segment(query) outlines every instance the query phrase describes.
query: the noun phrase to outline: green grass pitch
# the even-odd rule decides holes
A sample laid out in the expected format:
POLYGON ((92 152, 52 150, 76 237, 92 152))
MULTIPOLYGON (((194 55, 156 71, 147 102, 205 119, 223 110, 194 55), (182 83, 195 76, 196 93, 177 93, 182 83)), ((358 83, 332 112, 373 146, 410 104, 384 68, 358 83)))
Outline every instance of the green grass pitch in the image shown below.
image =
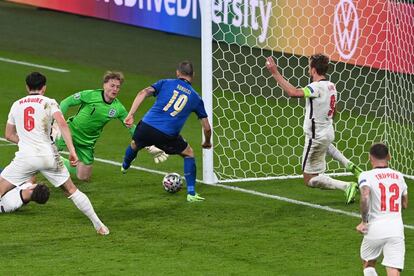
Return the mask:
MULTIPOLYGON (((305 188, 301 180, 231 183, 246 192, 199 184, 197 189, 207 200, 199 204, 190 204, 185 201, 185 191, 172 195, 164 192, 161 183, 162 175, 131 169, 127 175, 121 175, 119 167, 97 161, 94 165, 93 177, 89 183, 75 181, 79 188, 89 196, 98 214, 111 230, 111 234, 103 238, 94 233, 92 225, 58 189, 53 189, 49 202, 44 207, 32 203, 15 213, 0 215, 0 251, 3 255, 0 259, 1 275, 162 275, 361 275, 359 249, 361 238, 354 229, 359 222, 358 218, 279 200, 275 196, 316 204, 347 212, 358 212, 358 205, 344 206, 343 193, 336 191, 324 191, 305 188)), ((0 57, 67 69, 70 73, 62 73, 0 61, 0 137, 4 137, 4 130, 10 106, 16 99, 25 95, 24 78, 30 71, 39 70, 48 76, 48 96, 59 100, 79 90, 100 87, 102 74, 109 69, 122 70, 127 77, 119 98, 128 108, 138 91, 160 78, 173 76, 175 63, 183 59, 192 59, 200 73, 200 40, 177 36, 99 20, 16 5, 0 1, 0 57)), ((129 140, 128 133, 116 120, 107 125, 96 147, 96 157, 120 163, 129 140)), ((173 156, 163 164, 155 165, 149 155, 143 152, 133 164, 158 171, 182 173, 182 159, 173 156)), ((200 125, 193 115, 182 132, 196 151, 199 179, 201 175, 200 125)), ((406 275, 414 275, 414 229, 406 229, 406 275)), ((0 167, 6 166, 12 159, 17 148, 0 141, 0 167)), ((414 226, 414 210, 412 206, 404 214, 405 224, 414 226)), ((137 118, 141 117, 152 103, 150 99, 139 111, 137 118)), ((380 275, 384 275, 384 269, 379 266, 380 275)), ((409 189, 413 186, 413 181, 408 181, 409 189)), ((200 78, 194 85, 200 87, 200 78)), ((414 200, 411 192, 409 202, 414 200)))

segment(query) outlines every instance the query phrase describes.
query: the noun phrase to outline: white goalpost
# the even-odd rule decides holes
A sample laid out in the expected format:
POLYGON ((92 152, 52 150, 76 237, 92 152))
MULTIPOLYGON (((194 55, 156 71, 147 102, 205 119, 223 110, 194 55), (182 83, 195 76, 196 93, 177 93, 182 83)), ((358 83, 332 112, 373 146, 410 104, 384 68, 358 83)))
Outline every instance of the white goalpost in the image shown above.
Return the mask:
MULTIPOLYGON (((335 119, 335 144, 344 155, 363 168, 368 168, 367 153, 371 144, 380 140, 389 146, 393 157, 391 165, 408 177, 414 178, 414 24, 414 5, 407 1, 377 0, 303 0, 202 0, 201 4, 202 36, 202 95, 213 129, 213 150, 203 150, 203 181, 207 183, 296 178, 301 176, 301 159, 304 141, 302 126, 304 113, 304 100, 287 98, 264 67, 266 56, 274 56, 282 74, 295 86, 304 88, 309 82, 307 70, 309 56, 316 53, 325 53, 331 60, 329 79, 335 83, 338 91, 337 113, 335 119)), ((328 159, 327 173, 339 175, 347 174, 337 161, 328 159)))
MULTIPOLYGON (((200 11, 201 9, 201 32, 202 38, 201 42, 202 52, 202 87, 203 91, 210 91, 202 95, 206 110, 208 116, 212 127, 214 122, 212 101, 213 96, 212 91, 213 91, 212 62, 212 23, 211 16, 212 12, 211 7, 211 0, 201 1, 200 11)), ((209 150, 203 149, 203 182, 208 183, 217 183, 214 172, 214 167, 213 150, 209 150)), ((214 135, 212 138, 212 142, 214 145, 214 135)))

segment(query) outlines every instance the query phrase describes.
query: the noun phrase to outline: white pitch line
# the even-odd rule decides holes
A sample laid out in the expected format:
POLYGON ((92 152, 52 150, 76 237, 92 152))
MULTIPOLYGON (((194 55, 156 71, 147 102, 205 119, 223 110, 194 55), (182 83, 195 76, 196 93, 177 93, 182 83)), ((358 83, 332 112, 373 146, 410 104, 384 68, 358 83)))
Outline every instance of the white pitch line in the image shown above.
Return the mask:
MULTIPOLYGON (((312 208, 345 215, 353 217, 360 218, 360 214, 355 212, 350 212, 321 205, 292 199, 275 195, 268 194, 252 190, 250 190, 234 186, 230 186, 221 184, 213 184, 205 183, 198 179, 196 181, 203 184, 212 186, 219 187, 230 190, 241 192, 263 197, 268 198, 274 199, 298 205, 306 206, 312 208)), ((137 166, 131 166, 130 168, 143 171, 161 175, 167 174, 167 172, 149 169, 137 166)), ((94 159, 99 162, 116 166, 121 167, 122 163, 110 160, 99 158, 94 159)), ((404 225, 405 228, 414 230, 414 225, 404 225)), ((0 137, 0 141, 8 141, 5 139, 0 137)), ((67 154, 69 152, 61 152, 67 154)))
POLYGON ((40 68, 53 71, 64 73, 70 72, 69 70, 58 68, 48 66, 37 64, 21 61, 5 58, 0 57, 0 61, 16 64, 28 66, 33 67, 40 68))
POLYGON ((17 145, 11 143, 9 144, 0 144, 0 147, 15 146, 17 145))
MULTIPOLYGON (((299 205, 305 206, 330 212, 342 214, 353 217, 361 218, 359 213, 345 211, 343 210, 332 208, 328 206, 319 205, 292 199, 275 195, 268 194, 252 190, 241 188, 235 186, 231 186, 220 184, 213 184, 205 183, 201 180, 197 179, 196 181, 203 184, 212 186, 219 187, 230 190, 237 191, 267 198, 269 198, 294 204, 299 205)), ((131 166, 130 168, 144 171, 161 175, 167 174, 167 172, 164 172, 145 168, 136 166, 131 166)), ((122 163, 110 160, 103 159, 99 158, 95 158, 97 161, 108 164, 114 165, 120 167, 122 163)), ((414 225, 404 225, 406 228, 414 230, 414 225)))
POLYGON ((4 138, 0 137, 0 141, 6 142, 8 145, 16 145, 16 146, 18 145, 11 142, 4 138))
MULTIPOLYGON (((231 179, 221 180, 218 182, 223 183, 234 183, 247 182, 258 181, 277 180, 295 179, 299 179, 303 177, 302 175, 289 175, 285 176, 279 176, 265 177, 259 178, 261 177, 253 178, 231 179)), ((344 172, 340 173, 328 173, 325 175, 332 176, 349 176, 353 174, 348 172, 347 172, 344 172)))

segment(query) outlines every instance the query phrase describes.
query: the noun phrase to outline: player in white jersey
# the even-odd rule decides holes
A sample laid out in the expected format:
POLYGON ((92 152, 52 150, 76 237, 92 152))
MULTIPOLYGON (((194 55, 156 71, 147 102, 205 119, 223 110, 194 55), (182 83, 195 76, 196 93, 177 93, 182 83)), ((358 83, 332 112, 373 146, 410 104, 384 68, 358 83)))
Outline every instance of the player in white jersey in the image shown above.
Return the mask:
POLYGON ((361 246, 361 257, 363 261, 364 276, 376 276, 375 266, 377 258, 383 253, 384 257, 382 263, 386 268, 388 276, 395 275, 399 275, 404 266, 405 245, 404 238, 404 229, 401 212, 404 209, 408 207, 408 193, 407 186, 401 173, 388 167, 388 162, 390 158, 388 147, 380 142, 371 146, 369 158, 372 166, 372 170, 366 172, 362 172, 359 177, 359 185, 361 193, 360 205, 362 221, 356 228, 364 237, 361 246))
POLYGON ((39 204, 44 204, 48 201, 50 193, 48 187, 43 184, 38 184, 27 183, 17 186, 9 191, 5 194, 4 194, 0 200, 0 213, 7 213, 15 211, 24 205, 28 204, 31 201, 37 202, 39 204))
POLYGON ((52 121, 55 120, 59 126, 69 151, 69 158, 73 166, 77 166, 78 160, 73 144, 69 129, 56 101, 44 96, 46 89, 46 77, 37 72, 33 72, 26 77, 26 88, 29 95, 23 98, 18 100, 13 104, 9 114, 5 132, 5 137, 9 142, 17 143, 19 148, 12 162, 1 172, 0 179, 0 196, 3 204, 8 202, 3 202, 3 196, 14 187, 26 182, 32 176, 40 171, 48 180, 52 184, 56 187, 60 187, 64 192, 83 213, 90 219, 98 233, 102 235, 109 235, 109 230, 98 217, 95 212, 88 197, 84 194, 75 186, 70 177, 68 170, 64 167, 56 148, 51 140, 50 135, 52 121))
POLYGON ((335 159, 342 163, 346 168, 357 176, 362 171, 342 154, 332 143, 334 139, 333 117, 335 113, 335 109, 337 98, 337 92, 334 84, 327 80, 326 76, 329 66, 329 60, 327 56, 321 54, 317 54, 310 57, 309 68, 309 75, 313 82, 304 88, 296 88, 287 81, 280 73, 275 62, 272 57, 268 57, 266 63, 266 67, 283 90, 291 97, 302 98, 306 98, 306 110, 304 122, 305 144, 303 155, 302 166, 304 181, 308 187, 317 187, 325 189, 339 189, 345 191, 346 203, 348 204, 354 202, 358 186, 353 182, 346 182, 333 179, 328 176, 323 174, 326 169, 326 153, 328 153, 335 159))

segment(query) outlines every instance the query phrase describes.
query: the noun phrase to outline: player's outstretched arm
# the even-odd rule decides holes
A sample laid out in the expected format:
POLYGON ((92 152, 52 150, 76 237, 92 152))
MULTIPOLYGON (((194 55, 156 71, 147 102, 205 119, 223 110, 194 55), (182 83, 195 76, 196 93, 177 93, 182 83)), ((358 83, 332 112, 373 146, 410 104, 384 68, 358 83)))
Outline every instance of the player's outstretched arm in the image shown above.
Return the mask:
POLYGON ((16 127, 15 125, 8 123, 6 125, 5 134, 5 138, 9 141, 13 143, 14 143, 18 144, 19 140, 19 138, 17 134, 16 127))
POLYGON ((266 67, 276 81, 283 90, 291 97, 304 97, 304 91, 301 89, 296 88, 291 84, 281 75, 273 58, 269 56, 266 60, 266 67))
POLYGON ((57 123, 61 132, 61 134, 66 144, 67 148, 69 151, 69 159, 72 167, 77 165, 79 161, 74 147, 70 131, 68 126, 61 112, 53 112, 53 117, 57 123))
POLYGON ((68 97, 61 101, 60 105, 60 109, 63 115, 65 115, 70 106, 75 106, 79 105, 82 103, 81 96, 81 92, 77 93, 68 97))
POLYGON ((135 98, 133 103, 131 107, 127 117, 125 118, 124 122, 126 126, 131 127, 133 124, 134 120, 133 116, 134 116, 137 110, 142 103, 145 99, 147 97, 152 96, 155 91, 156 90, 152 87, 147 87, 139 92, 135 98))
POLYGON ((208 118, 202 118, 201 120, 201 124, 203 129, 204 137, 204 141, 202 145, 203 148, 208 149, 212 147, 211 141, 211 137, 212 133, 211 126, 209 122, 208 118))
POLYGON ((133 136, 136 126, 135 124, 129 125, 128 126, 125 122, 126 117, 127 119, 128 113, 123 105, 122 104, 119 110, 119 114, 118 118, 121 122, 128 130, 131 136, 133 136))

